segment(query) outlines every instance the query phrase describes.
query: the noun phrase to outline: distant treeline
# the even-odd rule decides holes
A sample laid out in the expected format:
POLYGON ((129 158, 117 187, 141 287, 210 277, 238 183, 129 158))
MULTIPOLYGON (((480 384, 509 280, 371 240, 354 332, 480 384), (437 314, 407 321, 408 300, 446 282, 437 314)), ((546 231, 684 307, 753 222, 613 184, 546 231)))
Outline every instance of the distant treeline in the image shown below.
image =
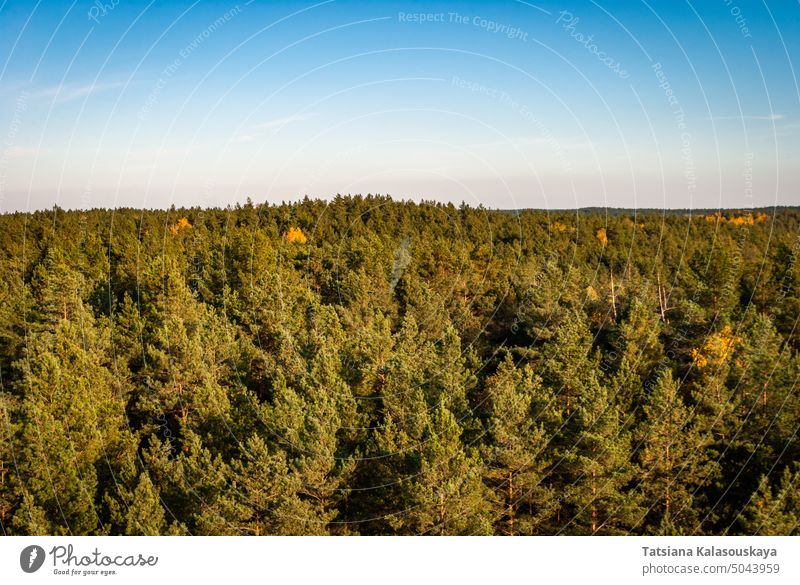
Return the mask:
POLYGON ((211 209, 53 211, 0 215, 0 524, 5 534, 778 534, 800 534, 800 414, 798 317, 800 313, 800 211, 793 209, 722 211, 499 211, 431 203, 395 202, 386 197, 337 197, 333 200, 211 209))

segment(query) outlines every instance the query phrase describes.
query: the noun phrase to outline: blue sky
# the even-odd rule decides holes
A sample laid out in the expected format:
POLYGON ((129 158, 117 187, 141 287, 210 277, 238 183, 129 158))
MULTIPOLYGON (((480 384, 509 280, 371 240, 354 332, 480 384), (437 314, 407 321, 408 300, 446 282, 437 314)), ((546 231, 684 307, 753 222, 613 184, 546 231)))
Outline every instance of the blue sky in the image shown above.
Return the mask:
POLYGON ((712 1, 520 2, 362 2, 335 0, 319 2, 13 1, 0 2, 0 211, 48 208, 55 204, 68 208, 189 205, 222 206, 246 200, 279 202, 307 195, 328 198, 337 193, 388 193, 396 198, 433 199, 498 207, 745 207, 799 204, 800 109, 796 65, 800 32, 799 2, 712 1))

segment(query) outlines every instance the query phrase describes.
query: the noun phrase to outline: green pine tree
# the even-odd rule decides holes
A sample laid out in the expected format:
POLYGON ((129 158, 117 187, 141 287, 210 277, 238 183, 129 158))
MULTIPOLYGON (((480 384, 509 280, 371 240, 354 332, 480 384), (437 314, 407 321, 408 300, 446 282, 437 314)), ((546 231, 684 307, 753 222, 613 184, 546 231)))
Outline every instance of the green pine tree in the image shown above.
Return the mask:
POLYGON ((545 531, 555 512, 558 497, 548 480, 549 469, 553 463, 550 442, 559 425, 552 398, 545 391, 539 378, 534 375, 530 366, 516 367, 509 353, 496 371, 486 382, 486 393, 489 398, 489 417, 487 421, 488 444, 485 448, 485 471, 488 485, 495 491, 499 505, 495 512, 495 533, 509 534, 537 534, 545 531))
POLYGON ((678 382, 673 379, 671 371, 665 370, 659 378, 644 408, 645 420, 641 428, 641 448, 639 454, 639 462, 641 469, 640 491, 647 509, 641 521, 647 520, 649 531, 658 534, 692 534, 697 532, 700 506, 697 493, 699 488, 713 481, 716 467, 708 452, 711 441, 710 433, 701 426, 704 419, 693 416, 692 410, 685 405, 680 395, 678 382))

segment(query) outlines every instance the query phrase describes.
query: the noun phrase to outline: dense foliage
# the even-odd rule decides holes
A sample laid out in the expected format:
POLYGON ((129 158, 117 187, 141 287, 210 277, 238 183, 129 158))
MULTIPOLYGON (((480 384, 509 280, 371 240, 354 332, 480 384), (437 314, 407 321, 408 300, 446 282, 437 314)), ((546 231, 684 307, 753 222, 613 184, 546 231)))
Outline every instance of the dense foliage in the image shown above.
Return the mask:
POLYGON ((491 211, 443 204, 394 202, 384 197, 338 197, 333 200, 219 209, 52 211, 0 216, 0 523, 7 534, 797 534, 800 515, 800 417, 798 316, 800 312, 800 212, 790 209, 726 212, 491 211))

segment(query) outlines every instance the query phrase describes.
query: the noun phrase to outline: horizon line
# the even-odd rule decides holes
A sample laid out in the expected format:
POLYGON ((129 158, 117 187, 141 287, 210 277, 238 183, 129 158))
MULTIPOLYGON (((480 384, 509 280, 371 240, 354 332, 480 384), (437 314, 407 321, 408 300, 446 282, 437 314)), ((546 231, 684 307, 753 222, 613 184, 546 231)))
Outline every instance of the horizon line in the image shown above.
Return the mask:
POLYGON ((534 212, 560 213, 569 212, 596 212, 601 211, 614 212, 651 213, 680 213, 721 211, 731 212, 775 210, 800 210, 800 205, 777 204, 748 207, 622 207, 606 206, 558 207, 522 207, 516 208, 488 207, 482 204, 474 205, 468 204, 463 200, 457 204, 451 201, 438 201, 434 199, 396 199, 389 195, 367 193, 366 195, 358 194, 336 194, 330 198, 305 196, 292 200, 283 200, 279 203, 266 201, 256 203, 248 196, 244 202, 229 203, 225 206, 178 206, 174 204, 164 207, 137 207, 129 206, 107 207, 62 207, 56 202, 50 207, 35 208, 26 210, 0 211, 1 216, 20 214, 31 214, 62 211, 67 213, 104 211, 108 212, 128 210, 153 212, 179 210, 225 211, 243 207, 249 204, 255 207, 275 207, 301 205, 306 202, 323 202, 330 205, 338 197, 349 199, 363 198, 386 199, 394 203, 421 205, 446 206, 451 205, 457 208, 464 206, 468 209, 510 213, 527 211, 534 212))

